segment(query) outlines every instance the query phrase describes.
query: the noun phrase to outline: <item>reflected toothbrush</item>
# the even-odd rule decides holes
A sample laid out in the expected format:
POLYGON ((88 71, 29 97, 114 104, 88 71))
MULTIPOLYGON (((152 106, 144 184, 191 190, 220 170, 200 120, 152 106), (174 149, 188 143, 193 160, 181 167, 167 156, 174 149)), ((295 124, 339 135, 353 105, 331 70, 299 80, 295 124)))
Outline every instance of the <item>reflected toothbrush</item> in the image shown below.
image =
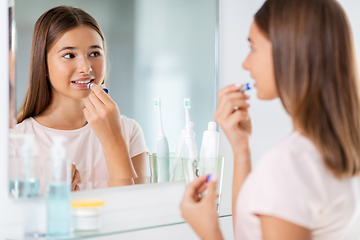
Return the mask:
POLYGON ((190 129, 190 121, 189 110, 191 106, 190 98, 185 98, 184 100, 184 104, 186 120, 186 124, 185 131, 186 129, 186 134, 184 142, 184 156, 186 160, 187 158, 187 169, 188 181, 191 182, 194 180, 197 175, 197 165, 196 167, 197 161, 197 150, 195 141, 195 137, 192 133, 190 129))
POLYGON ((169 164, 169 148, 168 141, 164 133, 162 123, 161 106, 161 102, 160 98, 155 98, 154 101, 154 106, 159 109, 158 110, 159 126, 159 131, 157 141, 157 152, 158 164, 159 182, 168 181, 169 181, 169 173, 170 169, 169 164))

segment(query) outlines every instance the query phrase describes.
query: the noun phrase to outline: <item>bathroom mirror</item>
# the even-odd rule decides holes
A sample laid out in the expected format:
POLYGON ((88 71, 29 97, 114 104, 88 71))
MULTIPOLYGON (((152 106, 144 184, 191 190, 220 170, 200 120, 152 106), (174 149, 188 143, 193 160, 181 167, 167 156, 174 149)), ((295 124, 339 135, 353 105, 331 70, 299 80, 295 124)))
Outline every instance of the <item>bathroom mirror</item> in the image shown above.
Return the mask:
MULTIPOLYGON (((12 51, 16 53, 16 60, 10 68, 15 69, 16 82, 15 91, 15 107, 17 112, 22 104, 27 90, 28 84, 31 43, 34 25, 39 16, 50 8, 61 5, 67 5, 81 8, 94 17, 99 24, 105 36, 108 71, 106 86, 112 99, 117 103, 121 114, 138 122, 144 133, 146 144, 150 153, 156 153, 157 136, 159 131, 157 110, 154 106, 154 98, 161 98, 163 128, 168 140, 170 153, 175 153, 180 132, 185 127, 184 98, 191 98, 190 118, 194 125, 193 129, 198 151, 200 150, 202 134, 207 128, 208 122, 213 120, 213 115, 216 105, 216 93, 218 85, 217 26, 218 0, 62 0, 54 1, 42 0, 14 0, 13 22, 11 26, 13 30, 12 51)), ((150 179, 150 165, 148 160, 148 178, 150 179)))

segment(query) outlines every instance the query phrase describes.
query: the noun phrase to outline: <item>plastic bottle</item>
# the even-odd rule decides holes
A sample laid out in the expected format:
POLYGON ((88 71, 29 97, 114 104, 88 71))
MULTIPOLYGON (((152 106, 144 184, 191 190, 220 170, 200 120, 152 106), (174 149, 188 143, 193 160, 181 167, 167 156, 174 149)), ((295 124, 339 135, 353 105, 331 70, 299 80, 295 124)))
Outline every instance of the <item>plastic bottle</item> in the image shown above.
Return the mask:
POLYGON ((217 172, 217 167, 219 148, 219 134, 216 130, 216 123, 214 122, 209 122, 208 125, 208 130, 204 131, 203 135, 201 148, 200 152, 199 167, 200 175, 211 174, 215 172, 217 172))
POLYGON ((23 166, 24 180, 23 178, 24 189, 23 196, 26 197, 34 197, 39 195, 39 185, 40 187, 39 179, 37 174, 33 173, 39 169, 36 168, 40 167, 35 165, 36 164, 34 150, 34 146, 33 142, 34 136, 25 134, 23 135, 24 139, 24 143, 21 148, 21 157, 23 162, 23 166))
POLYGON ((219 147, 219 134, 216 130, 216 126, 217 126, 215 122, 210 121, 208 124, 208 130, 204 131, 203 135, 201 148, 200 153, 200 158, 216 158, 218 157, 219 147))
POLYGON ((31 198, 24 202, 23 211, 24 234, 25 238, 31 237, 40 236, 45 232, 41 224, 41 220, 45 215, 44 207, 39 203, 39 199, 35 198, 40 195, 39 194, 40 187, 38 170, 39 166, 37 164, 37 158, 35 152, 35 147, 33 142, 34 138, 34 135, 28 134, 23 134, 17 136, 24 139, 24 143, 22 145, 20 149, 21 163, 18 167, 20 167, 22 173, 20 178, 16 180, 19 192, 19 196, 23 198, 31 198))
MULTIPOLYGON (((170 182, 171 181, 183 180, 184 179, 183 172, 182 159, 184 156, 184 142, 186 134, 186 127, 180 131, 176 152, 173 165, 172 165, 170 182)), ((194 123, 190 121, 190 128, 192 136, 195 138, 195 132, 193 131, 194 123)))
MULTIPOLYGON (((180 133, 178 141, 177 148, 175 156, 176 158, 180 158, 184 157, 184 142, 186 134, 186 127, 180 131, 180 133)), ((194 124, 191 120, 190 123, 190 127, 191 133, 194 137, 195 139, 195 134, 193 130, 194 124)))
POLYGON ((48 181, 46 187, 47 213, 47 234, 52 237, 55 236, 68 236, 70 233, 70 195, 71 191, 70 172, 70 163, 66 157, 66 150, 62 144, 67 139, 62 136, 52 136, 53 145, 50 150, 50 159, 48 163, 48 174, 49 172, 48 181))

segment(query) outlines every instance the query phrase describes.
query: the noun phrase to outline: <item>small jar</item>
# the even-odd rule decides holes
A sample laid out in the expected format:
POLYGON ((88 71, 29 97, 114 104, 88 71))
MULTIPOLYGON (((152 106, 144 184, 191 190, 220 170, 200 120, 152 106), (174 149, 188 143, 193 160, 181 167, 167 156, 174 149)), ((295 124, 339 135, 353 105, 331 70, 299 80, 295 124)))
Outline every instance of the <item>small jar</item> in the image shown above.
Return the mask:
POLYGON ((72 213, 72 224, 75 231, 91 231, 98 230, 101 226, 101 209, 104 204, 104 201, 100 200, 92 199, 86 199, 82 200, 75 200, 71 201, 72 213))

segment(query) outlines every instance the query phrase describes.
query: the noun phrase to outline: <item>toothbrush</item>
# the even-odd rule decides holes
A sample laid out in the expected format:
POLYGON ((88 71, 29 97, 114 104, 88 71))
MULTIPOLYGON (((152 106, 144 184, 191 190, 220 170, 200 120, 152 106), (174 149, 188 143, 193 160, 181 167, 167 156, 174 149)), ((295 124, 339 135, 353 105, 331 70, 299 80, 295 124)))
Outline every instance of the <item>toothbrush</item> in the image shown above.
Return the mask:
POLYGON ((196 166, 193 165, 195 164, 197 157, 197 150, 195 141, 194 134, 191 134, 190 125, 190 121, 189 110, 191 106, 190 98, 185 98, 184 100, 184 104, 186 120, 186 124, 185 128, 186 134, 184 142, 184 156, 186 160, 187 158, 187 167, 189 182, 192 182, 195 178, 197 170, 196 166))
POLYGON ((164 133, 162 123, 161 106, 161 102, 160 98, 155 98, 154 101, 154 106, 159 109, 158 110, 159 126, 159 131, 157 141, 157 148, 158 168, 159 182, 168 181, 169 181, 169 170, 170 172, 169 163, 169 148, 168 141, 164 133))
POLYGON ((252 83, 247 83, 243 85, 238 91, 240 92, 244 92, 244 91, 252 89, 254 86, 254 84, 252 83))

